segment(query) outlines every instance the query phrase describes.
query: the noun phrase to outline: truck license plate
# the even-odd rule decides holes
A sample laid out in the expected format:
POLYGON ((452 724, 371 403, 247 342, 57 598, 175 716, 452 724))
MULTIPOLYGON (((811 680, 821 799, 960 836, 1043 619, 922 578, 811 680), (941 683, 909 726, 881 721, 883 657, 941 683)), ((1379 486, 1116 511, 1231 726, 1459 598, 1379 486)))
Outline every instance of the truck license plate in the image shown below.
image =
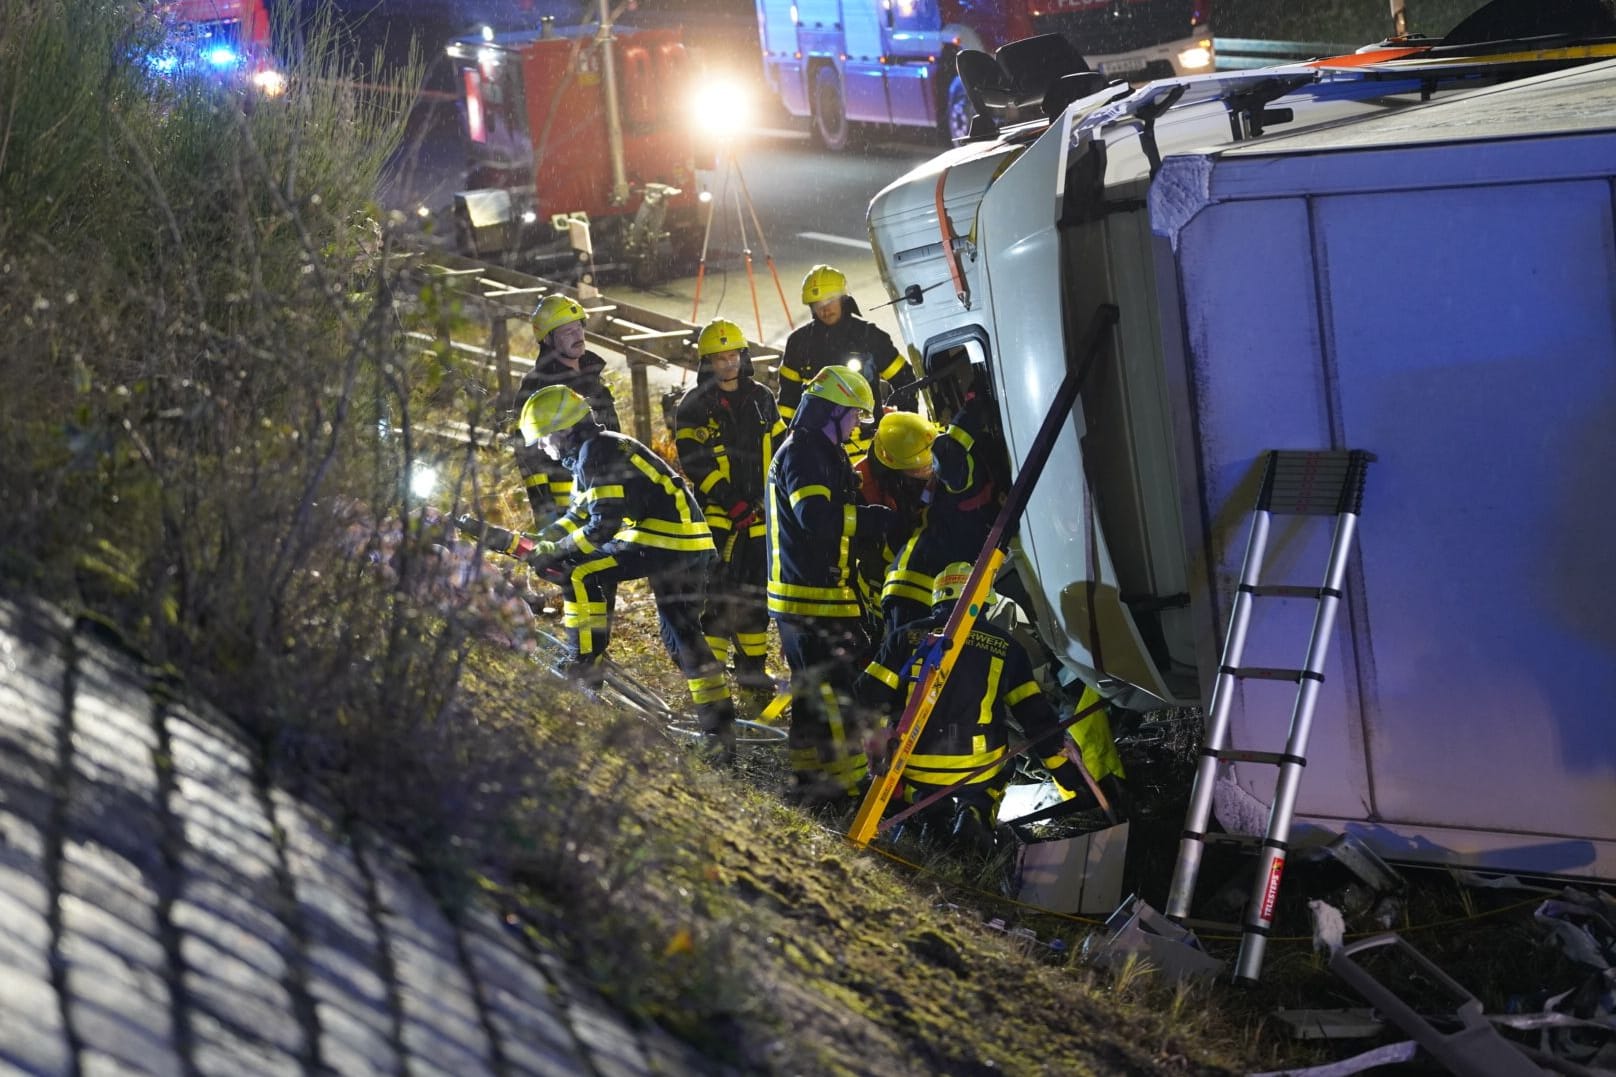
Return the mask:
POLYGON ((1124 59, 1102 63, 1101 68, 1102 73, 1106 75, 1116 75, 1141 70, 1146 67, 1146 60, 1137 59, 1124 59))

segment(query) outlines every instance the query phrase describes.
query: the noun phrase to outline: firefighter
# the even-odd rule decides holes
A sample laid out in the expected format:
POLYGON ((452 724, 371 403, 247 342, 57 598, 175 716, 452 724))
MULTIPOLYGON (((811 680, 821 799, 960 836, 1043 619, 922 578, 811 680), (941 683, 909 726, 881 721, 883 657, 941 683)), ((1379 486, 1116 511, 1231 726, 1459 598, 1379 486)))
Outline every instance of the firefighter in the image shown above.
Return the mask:
POLYGON ((582 395, 565 386, 553 385, 537 390, 523 406, 520 423, 524 442, 570 470, 573 494, 566 513, 539 533, 528 562, 541 571, 553 565, 563 572, 563 620, 569 652, 567 674, 591 691, 604 679, 598 663, 607 650, 611 628, 610 590, 620 581, 647 577, 654 596, 664 643, 686 679, 704 732, 721 760, 734 761, 734 711, 722 671, 707 644, 700 623, 705 578, 714 555, 713 537, 694 495, 670 465, 638 441, 600 426, 582 395))
MULTIPOLYGON (((916 380, 907 358, 899 352, 888 334, 858 314, 856 305, 847 292, 847 277, 839 270, 824 264, 814 266, 803 279, 802 300, 811 309, 811 321, 793 331, 787 339, 779 371, 779 406, 782 417, 790 423, 808 382, 827 364, 847 365, 864 375, 877 390, 878 400, 885 400, 891 392, 916 380)), ((910 411, 916 410, 915 394, 909 393, 898 400, 897 407, 910 411)))
MULTIPOLYGON (((910 804, 993 763, 998 765, 972 777, 957 791, 922 813, 924 830, 934 833, 939 829, 964 849, 984 855, 993 851, 997 809, 1006 782, 1011 721, 1029 738, 1039 738, 1033 751, 1043 761, 1065 799, 1088 787, 1078 766, 1082 756, 1069 736, 1054 734, 1060 719, 1035 680, 1031 660, 1021 644, 999 627, 979 620, 969 633, 902 774, 902 801, 910 804)), ((950 563, 938 574, 927 615, 890 633, 855 684, 859 707, 871 717, 873 754, 885 755, 895 725, 921 675, 924 642, 944 629, 973 571, 969 562, 950 563)), ((1079 709, 1099 701, 1092 689, 1085 688, 1079 709)))
POLYGON ((938 433, 938 426, 921 416, 910 412, 891 412, 882 416, 874 432, 872 451, 854 465, 864 503, 885 505, 894 509, 897 517, 888 533, 877 539, 865 538, 858 545, 859 578, 869 607, 877 607, 889 566, 921 522, 925 490, 933 472, 930 448, 938 433))
MULTIPOLYGON (((515 400, 516 413, 520 415, 526 400, 547 385, 564 385, 581 395, 588 404, 595 423, 608 431, 622 430, 612 393, 602 377, 606 361, 585 346, 585 311, 579 303, 565 295, 553 294, 541 300, 530 319, 540 351, 532 369, 521 380, 515 400)), ((545 527, 568 508, 572 476, 533 447, 519 443, 516 456, 537 529, 545 527)))
POLYGON ((860 504, 852 468, 842 446, 862 415, 873 409, 873 395, 866 379, 846 366, 834 365, 821 369, 809 382, 768 474, 766 508, 768 564, 768 610, 779 631, 782 649, 791 671, 792 710, 788 741, 799 799, 816 804, 856 794, 865 774, 865 760, 850 703, 855 670, 868 656, 870 641, 854 576, 853 545, 861 535, 885 533, 895 515, 889 507, 860 504))
POLYGON ((932 474, 923 498, 925 506, 920 526, 903 545, 888 570, 881 594, 883 634, 925 615, 930 605, 936 572, 954 561, 975 562, 1002 505, 1007 486, 994 463, 992 400, 980 392, 972 369, 967 365, 939 385, 958 405, 951 422, 940 432, 930 446, 932 474))
POLYGON ((696 387, 681 399, 675 416, 675 440, 680 462, 701 503, 719 553, 707 585, 702 625, 709 645, 723 666, 733 658, 736 681, 747 713, 760 712, 773 698, 774 684, 765 669, 768 619, 765 588, 767 573, 763 500, 765 479, 776 445, 786 431, 771 393, 753 379, 753 369, 741 328, 732 321, 720 319, 710 322, 699 335, 696 387))

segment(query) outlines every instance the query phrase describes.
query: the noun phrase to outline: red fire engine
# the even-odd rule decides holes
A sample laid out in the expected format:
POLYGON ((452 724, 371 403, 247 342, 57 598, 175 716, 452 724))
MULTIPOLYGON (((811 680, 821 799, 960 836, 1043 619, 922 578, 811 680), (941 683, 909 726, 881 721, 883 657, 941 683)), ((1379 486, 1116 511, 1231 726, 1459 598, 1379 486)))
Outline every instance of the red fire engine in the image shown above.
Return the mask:
POLYGON ((591 251, 594 271, 622 270, 638 284, 665 278, 674 260, 694 256, 701 239, 696 167, 712 167, 711 150, 702 160, 684 109, 693 67, 677 30, 581 27, 558 32, 548 20, 539 30, 497 33, 489 29, 454 40, 447 48, 458 80, 463 135, 468 149, 467 189, 455 193, 457 246, 468 256, 544 265, 578 260, 580 251, 591 251))
POLYGON ((236 81, 272 96, 285 89, 285 80, 271 52, 271 23, 265 0, 170 0, 155 7, 168 32, 145 61, 157 73, 167 77, 201 76, 236 81))

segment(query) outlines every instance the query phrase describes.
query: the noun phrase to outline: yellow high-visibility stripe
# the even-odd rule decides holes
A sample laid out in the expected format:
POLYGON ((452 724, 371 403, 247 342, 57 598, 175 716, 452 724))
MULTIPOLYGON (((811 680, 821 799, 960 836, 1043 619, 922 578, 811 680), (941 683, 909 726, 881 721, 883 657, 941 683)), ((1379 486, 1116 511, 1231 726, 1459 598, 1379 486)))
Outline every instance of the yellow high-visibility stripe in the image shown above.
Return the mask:
POLYGON ((705 635, 705 639, 716 660, 721 664, 727 663, 730 659, 732 651, 732 644, 728 638, 711 635, 705 635))
POLYGON ((646 546, 682 552, 697 552, 716 549, 710 532, 704 530, 698 535, 686 537, 674 537, 638 528, 630 528, 618 533, 614 538, 646 546))
POLYGON ((853 618, 862 616, 862 610, 856 599, 843 602, 812 602, 782 599, 770 594, 767 600, 767 608, 771 613, 811 617, 844 618, 853 618))
POLYGON ((524 485, 528 488, 532 488, 550 485, 549 476, 542 472, 527 475, 524 479, 524 485))
POLYGON ((694 703, 698 705, 715 702, 727 696, 727 687, 723 675, 687 678, 687 685, 694 703))
POLYGON ((705 440, 698 432, 704 428, 697 427, 680 427, 676 429, 675 440, 694 440, 701 441, 705 440))
POLYGON ((901 680, 898 674, 872 661, 866 668, 865 672, 877 679, 882 683, 895 690, 900 688, 901 680))
POLYGON ((1042 692, 1036 682, 1029 681, 1009 691, 1006 696, 1007 705, 1013 706, 1025 699, 1038 695, 1042 692))
POLYGON ((785 379, 798 382, 803 382, 803 376, 793 368, 785 365, 781 365, 778 371, 779 377, 785 379))
MULTIPOLYGON (((969 771, 989 764, 1004 758, 1008 749, 1004 745, 968 755, 949 755, 911 754, 904 769, 904 777, 920 779, 917 771, 969 771)), ((945 780, 944 785, 954 779, 950 778, 945 780)))
POLYGON ((890 364, 880 372, 879 377, 890 381, 906 364, 906 358, 902 354, 895 356, 890 364))
POLYGON ((709 536, 709 529, 704 517, 693 520, 672 521, 653 517, 648 517, 629 522, 631 527, 676 537, 709 536))
POLYGON ((803 487, 793 492, 790 496, 790 506, 794 509, 804 500, 810 497, 822 496, 829 500, 831 496, 831 491, 827 486, 816 484, 803 487))
POLYGON ((624 486, 619 485, 593 486, 585 492, 579 500, 580 506, 585 506, 597 500, 605 498, 623 498, 625 494, 624 486))
POLYGON ((944 429, 944 435, 949 437, 964 448, 967 453, 967 474, 964 484, 958 488, 947 487, 951 492, 958 493, 970 488, 974 483, 975 457, 970 451, 974 446, 974 438, 967 432, 953 424, 944 429))
POLYGON ((839 544, 837 570, 838 568, 837 582, 851 590, 854 586, 854 563, 852 553, 852 543, 857 529, 857 505, 844 505, 843 520, 843 529, 839 544))
POLYGON ((991 724, 994 716, 994 709, 999 693, 999 685, 1003 670, 1003 660, 996 656, 990 659, 988 676, 982 690, 977 724, 982 727, 991 724))
POLYGON ((737 632, 735 638, 742 654, 748 657, 764 657, 767 653, 767 633, 749 633, 737 632))
MULTIPOLYGON (((728 478, 728 467, 722 465, 714 469, 701 483, 699 489, 702 494, 709 493, 714 486, 720 481, 728 478)), ((722 463, 727 466, 727 460, 722 463)))
POLYGON ((851 600, 857 598, 850 588, 834 586, 819 586, 789 583, 772 579, 768 585, 768 591, 784 598, 851 600))
POLYGON ((563 608, 563 625, 577 630, 580 656, 587 657, 595 654, 593 631, 609 629, 609 610, 605 602, 591 602, 584 581, 590 575, 614 567, 618 564, 615 558, 608 556, 595 560, 581 563, 573 568, 570 577, 572 588, 571 597, 564 595, 563 608), (575 623, 567 623, 570 616, 575 623))

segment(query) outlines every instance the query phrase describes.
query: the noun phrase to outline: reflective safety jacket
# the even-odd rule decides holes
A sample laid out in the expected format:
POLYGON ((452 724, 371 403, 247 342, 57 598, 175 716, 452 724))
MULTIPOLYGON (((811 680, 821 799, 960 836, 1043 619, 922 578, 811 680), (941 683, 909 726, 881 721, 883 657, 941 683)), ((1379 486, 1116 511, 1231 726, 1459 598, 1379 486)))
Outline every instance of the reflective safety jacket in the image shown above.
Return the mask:
POLYGON ((931 445, 935 471, 924 496, 926 506, 920 527, 899 552, 887 576, 881 597, 904 598, 929 608, 936 571, 957 560, 974 564, 1002 505, 1006 492, 1004 482, 980 439, 988 428, 983 411, 990 404, 984 397, 973 397, 931 445))
POLYGON ((763 499, 766 476, 777 444, 786 431, 771 393, 743 374, 737 390, 725 392, 710 378, 704 381, 698 373, 698 385, 680 401, 676 414, 675 442, 681 464, 700 501, 716 540, 721 546, 735 523, 750 515, 755 519, 748 532, 754 538, 764 537, 763 499))
POLYGON ((789 430, 770 467, 767 491, 768 608, 771 616, 846 618, 864 616, 854 576, 855 536, 883 534, 890 526, 894 511, 884 506, 860 504, 853 470, 842 448, 818 430, 798 427, 789 430))
MULTIPOLYGON (((1060 725, 1056 713, 1034 678, 1031 663, 1022 645, 998 626, 979 621, 969 634, 903 772, 903 781, 932 786, 949 786, 979 768, 991 767, 969 781, 971 786, 995 781, 1003 769, 1011 736, 1011 719, 1029 739, 1049 734, 1032 748, 1067 796, 1086 786, 1079 770, 1063 751, 1065 736, 1052 732, 1060 725)), ((925 619, 910 623, 888 636, 854 687, 861 707, 886 714, 888 725, 895 725, 918 681, 922 667, 921 646, 931 632, 942 633, 952 609, 946 606, 925 619)), ((1087 688, 1079 705, 1084 708, 1099 698, 1087 688)))
MULTIPOLYGON (((800 402, 804 387, 823 366, 848 363, 855 360, 875 391, 878 404, 892 391, 915 380, 908 358, 900 353, 887 332, 846 309, 844 299, 844 313, 833 327, 814 319, 793 331, 787 339, 779 370, 779 411, 788 424, 800 402), (882 391, 879 382, 886 382, 887 391, 882 391)), ((902 410, 916 411, 915 394, 909 394, 896 405, 902 410)))
MULTIPOLYGON (((521 379, 515 400, 515 414, 519 415, 527 399, 540 389, 555 384, 565 385, 579 393, 590 407, 593 420, 605 430, 619 431, 621 426, 614 399, 602 376, 606 361, 592 351, 585 351, 576 371, 559 361, 553 351, 545 350, 538 356, 532 369, 521 379)), ((537 448, 521 445, 519 438, 516 455, 523 482, 536 517, 543 513, 549 515, 568 509, 571 490, 571 478, 566 469, 554 463, 537 448)))
POLYGON ((591 554, 610 540, 684 553, 714 550, 712 534, 690 488, 669 464, 632 437, 604 430, 581 444, 576 456, 568 461, 573 481, 573 497, 565 515, 541 533, 540 539, 559 542, 558 555, 591 554))

